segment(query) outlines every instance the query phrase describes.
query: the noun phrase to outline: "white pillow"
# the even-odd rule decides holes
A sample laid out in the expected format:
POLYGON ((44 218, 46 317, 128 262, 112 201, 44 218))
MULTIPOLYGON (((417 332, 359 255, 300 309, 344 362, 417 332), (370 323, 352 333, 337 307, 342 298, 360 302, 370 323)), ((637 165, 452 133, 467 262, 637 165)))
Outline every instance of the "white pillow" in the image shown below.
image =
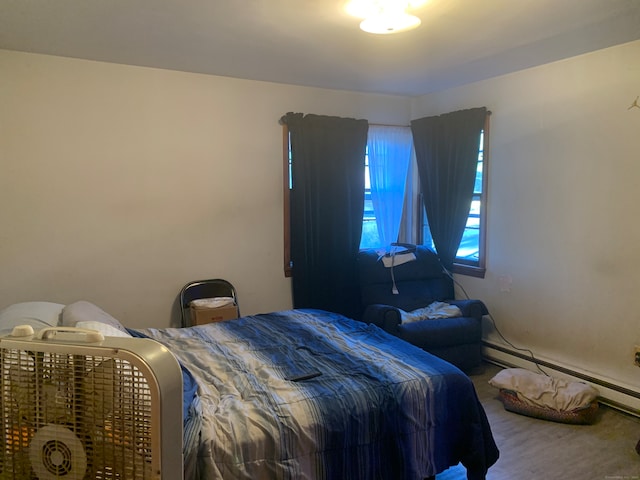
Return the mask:
POLYGON ((90 321, 103 323, 119 330, 128 335, 126 328, 116 319, 94 304, 87 301, 78 301, 63 308, 62 315, 62 326, 76 327, 78 322, 90 321))
POLYGON ((42 301, 33 301, 13 304, 0 311, 0 330, 11 330, 18 325, 30 325, 35 329, 41 329, 60 325, 61 314, 65 305, 57 303, 42 301))
POLYGON ((98 321, 78 321, 74 327, 86 329, 96 330, 100 332, 105 336, 116 337, 133 337, 127 331, 123 332, 123 331, 108 324, 98 321))

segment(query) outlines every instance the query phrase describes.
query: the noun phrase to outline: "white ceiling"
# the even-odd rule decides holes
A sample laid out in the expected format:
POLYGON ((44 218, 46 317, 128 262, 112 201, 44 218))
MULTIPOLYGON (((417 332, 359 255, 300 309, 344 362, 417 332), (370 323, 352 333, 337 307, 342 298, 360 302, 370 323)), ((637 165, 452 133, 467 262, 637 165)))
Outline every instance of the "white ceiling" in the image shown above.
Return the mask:
POLYGON ((135 65, 308 86, 415 96, 557 60, 622 43, 640 39, 640 0, 431 0, 414 13, 422 19, 422 25, 416 30, 392 35, 376 36, 358 30, 359 20, 343 13, 343 0, 0 0, 0 48, 135 65))

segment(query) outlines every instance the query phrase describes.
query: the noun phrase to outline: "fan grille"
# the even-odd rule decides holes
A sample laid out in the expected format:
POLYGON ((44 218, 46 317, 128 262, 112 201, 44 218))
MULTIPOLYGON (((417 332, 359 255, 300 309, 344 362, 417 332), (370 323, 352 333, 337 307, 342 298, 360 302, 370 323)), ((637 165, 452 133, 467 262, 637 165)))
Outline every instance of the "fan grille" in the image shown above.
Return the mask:
POLYGON ((1 478, 48 480, 61 477, 70 480, 93 479, 123 479, 142 480, 154 478, 152 468, 153 447, 152 443, 153 427, 152 395, 149 383, 140 369, 126 360, 111 357, 8 349, 0 349, 0 374, 3 446, 0 456, 1 478))
POLYGON ((48 440, 42 448, 42 462, 45 466, 46 470, 56 475, 67 475, 71 473, 73 465, 71 448, 64 442, 56 439, 54 440, 48 440))

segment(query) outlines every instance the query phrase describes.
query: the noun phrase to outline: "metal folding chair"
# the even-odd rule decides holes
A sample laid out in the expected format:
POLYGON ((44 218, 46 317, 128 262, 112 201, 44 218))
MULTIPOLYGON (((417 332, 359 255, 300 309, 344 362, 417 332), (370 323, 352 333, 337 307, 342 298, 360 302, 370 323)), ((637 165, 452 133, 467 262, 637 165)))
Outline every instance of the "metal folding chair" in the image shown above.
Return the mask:
POLYGON ((237 295, 235 287, 229 282, 223 279, 208 279, 189 282, 180 290, 181 325, 184 327, 190 326, 190 318, 189 305, 192 300, 204 298, 225 297, 230 297, 234 299, 234 303, 238 306, 238 315, 240 315, 237 295))

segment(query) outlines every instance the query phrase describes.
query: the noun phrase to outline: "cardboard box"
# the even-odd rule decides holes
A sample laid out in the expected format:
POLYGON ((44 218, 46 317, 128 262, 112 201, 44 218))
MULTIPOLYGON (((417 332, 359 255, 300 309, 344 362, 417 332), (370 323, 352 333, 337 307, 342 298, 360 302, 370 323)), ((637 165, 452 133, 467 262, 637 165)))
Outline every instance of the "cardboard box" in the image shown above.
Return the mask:
POLYGON ((238 318, 238 309, 237 305, 229 305, 215 308, 207 307, 200 307, 192 305, 190 306, 191 320, 191 326, 199 325, 238 318))

